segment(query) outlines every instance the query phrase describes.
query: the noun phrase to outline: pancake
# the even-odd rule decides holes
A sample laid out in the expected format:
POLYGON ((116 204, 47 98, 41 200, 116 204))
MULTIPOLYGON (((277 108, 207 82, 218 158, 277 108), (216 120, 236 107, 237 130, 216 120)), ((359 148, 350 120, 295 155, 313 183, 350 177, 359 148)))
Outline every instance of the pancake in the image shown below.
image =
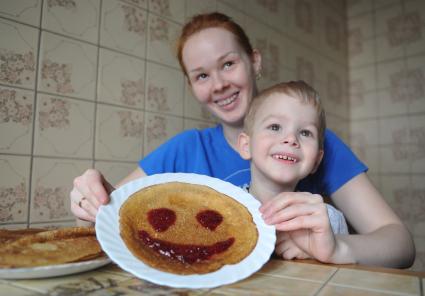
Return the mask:
POLYGON ((104 255, 95 235, 95 231, 93 227, 70 227, 61 229, 44 231, 38 233, 26 235, 18 239, 3 244, 0 248, 0 268, 6 268, 30 267, 62 264, 93 259, 104 255))
POLYGON ((144 188, 130 196, 122 205, 119 212, 120 220, 120 235, 131 253, 149 266, 164 271, 177 274, 202 274, 211 272, 219 269, 225 265, 238 263, 250 254, 258 241, 258 232, 251 215, 244 205, 226 195, 216 191, 207 186, 176 182, 171 182, 144 188))
POLYGON ((0 229, 0 246, 2 246, 7 243, 9 243, 18 239, 25 236, 45 231, 48 229, 34 228, 28 228, 26 229, 18 229, 14 230, 4 229, 0 229))

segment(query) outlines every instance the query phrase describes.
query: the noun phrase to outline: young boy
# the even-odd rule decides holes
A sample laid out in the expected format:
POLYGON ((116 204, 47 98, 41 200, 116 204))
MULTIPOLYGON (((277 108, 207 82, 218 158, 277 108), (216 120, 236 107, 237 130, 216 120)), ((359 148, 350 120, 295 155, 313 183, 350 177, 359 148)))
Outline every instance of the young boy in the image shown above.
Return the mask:
POLYGON ((323 157, 323 151, 324 133, 326 125, 324 112, 317 92, 303 81, 292 81, 275 85, 261 92, 252 102, 244 123, 244 131, 239 135, 238 144, 239 152, 243 159, 251 160, 251 182, 249 190, 263 205, 261 209, 266 222, 274 225, 279 230, 279 226, 292 227, 293 231, 278 232, 278 237, 276 247, 276 253, 286 259, 316 257, 316 252, 312 252, 302 247, 312 242, 310 235, 311 230, 324 233, 327 238, 334 236, 325 234, 330 231, 340 234, 348 234, 347 226, 343 214, 331 206, 324 204, 322 196, 304 192, 294 192, 297 182, 316 171, 323 157), (304 242, 309 239, 309 243, 304 242))

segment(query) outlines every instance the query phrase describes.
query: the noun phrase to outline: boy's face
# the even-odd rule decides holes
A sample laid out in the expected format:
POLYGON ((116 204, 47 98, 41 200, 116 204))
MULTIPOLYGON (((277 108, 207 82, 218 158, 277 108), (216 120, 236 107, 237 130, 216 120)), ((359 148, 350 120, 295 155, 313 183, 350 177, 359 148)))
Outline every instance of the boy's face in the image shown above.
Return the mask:
POLYGON ((252 175, 256 174, 280 184, 288 185, 295 188, 297 182, 316 170, 323 156, 323 151, 319 149, 318 118, 318 114, 314 106, 310 104, 303 104, 299 99, 283 94, 271 94, 259 107, 255 115, 254 121, 250 135, 242 133, 239 138, 239 152, 244 159, 250 159, 251 163, 252 175))

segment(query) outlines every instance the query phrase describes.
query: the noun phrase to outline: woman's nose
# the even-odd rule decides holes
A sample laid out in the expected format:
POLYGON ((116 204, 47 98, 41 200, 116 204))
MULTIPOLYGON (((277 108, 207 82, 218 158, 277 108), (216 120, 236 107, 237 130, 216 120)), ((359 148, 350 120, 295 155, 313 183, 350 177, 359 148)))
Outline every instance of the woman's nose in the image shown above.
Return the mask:
POLYGON ((228 84, 227 80, 220 74, 216 74, 214 77, 213 81, 213 85, 214 91, 220 91, 225 88, 228 84))

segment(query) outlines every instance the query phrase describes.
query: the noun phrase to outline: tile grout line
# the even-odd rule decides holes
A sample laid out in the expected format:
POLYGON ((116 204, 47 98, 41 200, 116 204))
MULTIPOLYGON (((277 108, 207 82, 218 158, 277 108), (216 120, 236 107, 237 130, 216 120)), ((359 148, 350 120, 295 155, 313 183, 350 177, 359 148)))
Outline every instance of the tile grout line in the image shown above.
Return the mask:
POLYGON ((314 295, 315 296, 319 294, 323 289, 323 288, 327 286, 327 285, 339 270, 341 268, 337 268, 333 273, 328 279, 328 280, 323 283, 323 284, 317 291, 314 295))

